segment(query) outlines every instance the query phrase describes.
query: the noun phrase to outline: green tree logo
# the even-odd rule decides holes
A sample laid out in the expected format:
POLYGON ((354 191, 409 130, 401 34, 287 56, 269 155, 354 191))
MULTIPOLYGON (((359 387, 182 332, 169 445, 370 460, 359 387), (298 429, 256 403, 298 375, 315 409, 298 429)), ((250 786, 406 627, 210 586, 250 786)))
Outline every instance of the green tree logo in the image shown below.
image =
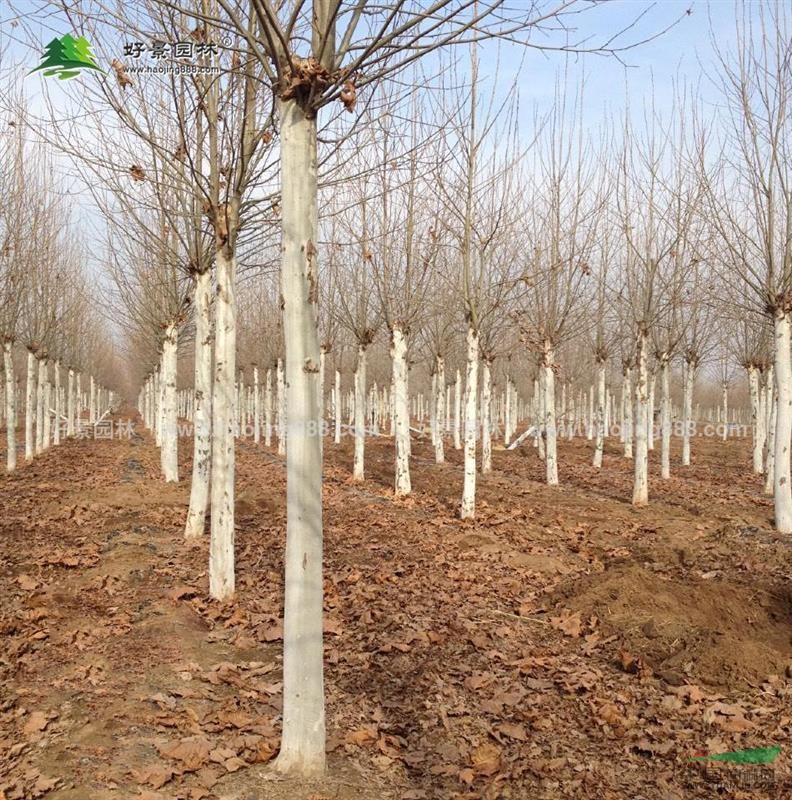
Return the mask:
POLYGON ((42 62, 28 74, 44 70, 44 75, 49 77, 57 75, 60 80, 66 80, 77 76, 81 69, 91 69, 102 71, 97 65, 91 52, 91 44, 82 36, 77 39, 67 33, 62 37, 53 39, 46 47, 43 54, 42 62))

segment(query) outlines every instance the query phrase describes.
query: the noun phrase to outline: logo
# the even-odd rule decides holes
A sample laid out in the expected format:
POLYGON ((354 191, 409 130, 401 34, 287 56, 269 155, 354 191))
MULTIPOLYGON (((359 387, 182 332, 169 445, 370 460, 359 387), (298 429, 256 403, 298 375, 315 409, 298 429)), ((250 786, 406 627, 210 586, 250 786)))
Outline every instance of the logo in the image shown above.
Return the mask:
POLYGON ((717 754, 705 754, 688 760, 691 762, 698 761, 716 761, 746 764, 772 764, 781 751, 781 746, 772 746, 770 747, 758 748, 743 750, 733 751, 717 754))
POLYGON ((82 69, 92 69, 102 71, 95 62, 94 57, 91 52, 91 46, 87 39, 81 36, 76 39, 68 33, 60 38, 53 39, 46 47, 43 54, 41 63, 27 74, 42 71, 46 77, 57 76, 61 81, 76 77, 82 69))

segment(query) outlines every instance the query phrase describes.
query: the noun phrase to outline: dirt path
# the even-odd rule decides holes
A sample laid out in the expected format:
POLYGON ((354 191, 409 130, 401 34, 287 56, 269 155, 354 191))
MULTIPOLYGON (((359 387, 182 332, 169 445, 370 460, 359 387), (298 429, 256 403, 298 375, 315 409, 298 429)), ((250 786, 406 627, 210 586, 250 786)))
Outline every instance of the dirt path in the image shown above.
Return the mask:
MULTIPOLYGON (((0 635, 0 798, 249 800, 260 797, 365 800, 459 798, 680 798, 713 796, 712 786, 689 786, 682 768, 693 753, 786 743, 792 730, 792 614, 789 543, 768 529, 769 505, 745 470, 745 443, 733 442, 711 453, 702 443, 694 464, 663 487, 653 482, 654 506, 638 513, 625 502, 630 467, 612 453, 599 475, 589 468, 586 442, 562 443, 562 489, 547 489, 533 449, 495 453, 495 473, 481 482, 477 521, 461 524, 455 516, 461 483, 458 454, 449 448, 447 466, 433 465, 428 446, 415 445, 414 496, 394 503, 391 491, 393 449, 385 439, 368 443, 366 484, 349 484, 350 443, 326 448, 326 662, 331 779, 320 787, 276 781, 267 765, 277 748, 279 729, 284 478, 282 460, 270 449, 239 442, 237 487, 238 602, 222 606, 206 598, 206 542, 187 548, 181 536, 189 487, 160 483, 157 450, 146 433, 122 439, 70 441, 0 481, 0 635)), ((789 752, 776 763, 776 792, 745 795, 788 797, 789 752)), ((184 444, 179 468, 189 474, 189 444, 184 444)))

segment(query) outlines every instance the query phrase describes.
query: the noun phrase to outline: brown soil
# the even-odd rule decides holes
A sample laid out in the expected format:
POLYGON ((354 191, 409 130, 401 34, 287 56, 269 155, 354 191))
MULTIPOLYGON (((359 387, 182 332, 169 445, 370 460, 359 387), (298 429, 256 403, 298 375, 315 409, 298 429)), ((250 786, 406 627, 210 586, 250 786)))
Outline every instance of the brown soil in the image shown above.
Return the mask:
MULTIPOLYGON (((285 518, 283 463, 272 448, 239 442, 237 489, 238 602, 222 605, 207 598, 207 543, 185 546, 182 535, 189 486, 160 483, 158 454, 147 433, 130 439, 69 441, 0 480, 0 798, 130 798, 367 800, 465 798, 686 798, 719 796, 713 786, 685 784, 686 759, 694 754, 787 743, 792 732, 792 545, 771 530, 772 505, 751 473, 747 441, 696 440, 694 464, 661 483, 652 454, 651 506, 638 510, 630 506, 630 466, 611 443, 601 473, 589 467, 590 442, 561 442, 561 487, 543 486, 543 466, 531 445, 494 454, 494 472, 480 480, 476 520, 463 523, 455 517, 462 484, 461 454, 448 447, 446 465, 435 465, 428 444, 415 443, 412 497, 395 501, 392 494, 393 448, 386 437, 367 442, 367 482, 350 484, 351 441, 325 447, 326 627, 329 775, 323 783, 301 784, 276 778, 269 764, 278 747, 280 705, 282 561, 285 518)), ((774 765, 776 789, 726 794, 735 797, 792 797, 792 753, 785 748, 774 765)), ((182 443, 181 475, 189 475, 189 442, 182 443)))

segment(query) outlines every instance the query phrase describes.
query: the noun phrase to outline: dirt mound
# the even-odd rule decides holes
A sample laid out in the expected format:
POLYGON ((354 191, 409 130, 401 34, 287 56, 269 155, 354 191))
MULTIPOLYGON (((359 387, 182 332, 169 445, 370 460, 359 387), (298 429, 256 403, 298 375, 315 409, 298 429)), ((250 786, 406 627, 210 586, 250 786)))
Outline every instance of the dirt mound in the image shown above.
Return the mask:
POLYGON ((738 583, 717 579, 696 579, 688 574, 683 582, 654 573, 638 565, 617 565, 557 592, 568 607, 598 617, 605 628, 616 634, 633 655, 642 657, 655 673, 673 683, 690 677, 714 686, 758 685, 771 674, 782 675, 792 662, 792 597, 790 593, 757 584, 738 583))

